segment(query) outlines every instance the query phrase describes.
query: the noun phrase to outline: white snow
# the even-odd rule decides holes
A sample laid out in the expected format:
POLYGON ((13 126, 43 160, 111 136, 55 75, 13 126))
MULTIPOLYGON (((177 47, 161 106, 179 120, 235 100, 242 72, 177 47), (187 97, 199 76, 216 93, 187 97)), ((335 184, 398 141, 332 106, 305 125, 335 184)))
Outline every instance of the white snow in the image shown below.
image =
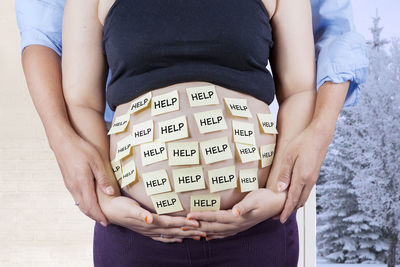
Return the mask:
MULTIPOLYGON (((365 263, 357 264, 346 264, 330 263, 326 260, 322 258, 317 258, 317 267, 365 267, 385 267, 388 265, 384 264, 369 264, 365 263)), ((400 265, 396 265, 396 267, 400 267, 400 265)))

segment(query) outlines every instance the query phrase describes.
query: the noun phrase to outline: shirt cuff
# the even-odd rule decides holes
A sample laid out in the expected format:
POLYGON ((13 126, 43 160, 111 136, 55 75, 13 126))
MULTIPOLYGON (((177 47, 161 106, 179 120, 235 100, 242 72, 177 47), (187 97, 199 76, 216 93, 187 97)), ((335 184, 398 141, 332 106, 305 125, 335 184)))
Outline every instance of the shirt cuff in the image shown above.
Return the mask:
POLYGON ((38 30, 27 30, 29 31, 25 31, 21 32, 21 54, 27 46, 34 45, 42 45, 50 48, 53 50, 61 57, 61 47, 53 42, 46 34, 38 30))
POLYGON ((350 81, 349 89, 345 100, 344 107, 355 106, 358 102, 361 91, 359 86, 366 81, 369 63, 366 45, 364 38, 356 32, 348 32, 338 37, 327 45, 322 47, 318 55, 317 72, 317 91, 323 83, 329 81, 335 83, 342 83, 350 81))

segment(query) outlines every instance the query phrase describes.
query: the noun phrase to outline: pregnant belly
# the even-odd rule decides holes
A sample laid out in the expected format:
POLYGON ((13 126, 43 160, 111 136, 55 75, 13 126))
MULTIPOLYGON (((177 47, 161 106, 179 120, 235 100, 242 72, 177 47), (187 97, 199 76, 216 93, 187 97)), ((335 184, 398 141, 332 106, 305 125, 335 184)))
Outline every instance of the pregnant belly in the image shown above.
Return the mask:
MULTIPOLYGON (((195 209, 201 210, 228 209, 241 200, 249 191, 265 186, 268 176, 273 155, 276 136, 268 131, 274 128, 270 123, 263 124, 268 133, 265 133, 256 113, 271 114, 268 104, 251 96, 206 82, 188 82, 176 84, 151 91, 152 102, 140 110, 131 114, 129 123, 125 131, 110 135, 110 159, 121 158, 114 163, 122 166, 123 177, 117 180, 123 191, 150 211, 172 215, 185 215, 195 209), (131 148, 121 156, 124 146, 124 140, 130 140, 131 148), (203 87, 197 92, 185 89, 203 87), (234 102, 238 99, 247 101, 247 108, 243 102, 234 102), (136 179, 127 184, 123 179, 136 179), (206 91, 213 87, 215 91, 206 91), (188 101, 192 97, 192 102, 188 101)), ((134 108, 140 109, 144 101, 133 101, 117 106, 114 119, 128 113, 134 103, 134 108)), ((262 116, 261 121, 269 121, 262 116)))

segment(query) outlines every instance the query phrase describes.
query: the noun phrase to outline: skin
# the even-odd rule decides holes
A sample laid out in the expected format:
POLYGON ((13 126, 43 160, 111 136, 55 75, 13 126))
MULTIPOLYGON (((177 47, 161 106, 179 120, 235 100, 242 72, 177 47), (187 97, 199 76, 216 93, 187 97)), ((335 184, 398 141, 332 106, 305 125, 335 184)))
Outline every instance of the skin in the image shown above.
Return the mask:
MULTIPOLYGON (((102 114, 104 107, 105 60, 101 52, 102 25, 99 20, 98 3, 94 0, 82 2, 75 0, 68 0, 65 8, 63 32, 63 82, 64 94, 72 124, 78 133, 86 140, 94 145, 101 155, 107 170, 111 171, 109 164, 109 146, 102 114), (83 63, 77 66, 78 61, 83 63)), ((311 22, 311 13, 308 0, 296 1, 294 9, 288 0, 280 1, 272 20, 275 44, 271 60, 277 91, 277 98, 280 105, 278 117, 278 138, 274 164, 277 171, 283 163, 281 159, 290 142, 296 138, 305 129, 312 119, 316 97, 315 86, 315 73, 313 40, 311 22)), ((274 192, 272 188, 278 175, 274 174, 268 180, 267 187, 253 192, 247 195, 248 199, 276 198, 277 202, 275 206, 280 207, 276 213, 282 208, 286 198, 286 192, 274 192)), ((240 211, 239 207, 244 211, 249 210, 248 214, 255 214, 259 216, 250 217, 251 222, 238 223, 236 229, 241 231, 255 224, 254 222, 263 220, 274 215, 270 206, 261 208, 258 212, 251 212, 249 207, 239 202, 231 211, 231 215, 238 215, 240 211)), ((119 219, 124 217, 116 204, 114 208, 112 199, 100 190, 97 191, 100 204, 107 217, 112 218, 117 224, 119 219), (105 210, 115 212, 109 216, 105 210)), ((201 222, 202 227, 210 226, 209 232, 203 232, 209 236, 219 237, 227 232, 226 224, 222 224, 219 234, 212 230, 219 225, 208 222, 201 222)), ((183 237, 195 228, 181 233, 172 233, 168 235, 174 239, 183 237)), ((188 214, 188 218, 194 218, 196 214, 188 214)), ((147 213, 142 211, 142 216, 147 213)), ((154 219, 152 215, 150 222, 154 219)))
MULTIPOLYGON (((143 181, 140 177, 143 172, 149 172, 161 169, 170 169, 167 161, 163 161, 146 166, 140 166, 141 158, 138 152, 140 147, 133 147, 133 155, 121 160, 122 166, 133 158, 136 163, 136 168, 139 180, 123 188, 124 191, 148 210, 154 212, 150 197, 146 195, 145 189, 143 181)), ((152 95, 159 95, 172 90, 178 90, 180 97, 180 110, 162 115, 151 117, 149 108, 131 116, 130 123, 135 124, 151 119, 155 121, 156 126, 158 121, 162 121, 181 116, 185 114, 189 104, 185 95, 185 88, 192 87, 210 85, 210 83, 204 82, 189 82, 176 84, 152 91, 152 95)), ((239 97, 248 99, 248 103, 251 103, 251 111, 255 120, 255 126, 257 126, 256 112, 269 113, 269 109, 267 104, 250 96, 215 85, 217 94, 220 99, 220 105, 205 106, 193 108, 192 112, 198 112, 220 108, 224 109, 223 97, 239 97)), ((228 129, 226 130, 213 133, 203 134, 198 133, 193 116, 187 116, 190 137, 181 141, 201 141, 224 136, 232 132, 231 125, 231 120, 236 118, 228 115, 226 111, 224 115, 228 129)), ((221 196, 221 210, 227 210, 244 198, 247 193, 241 193, 239 188, 234 188, 213 193, 221 196)), ((269 190, 262 190, 265 191, 263 202, 269 204, 266 215, 268 218, 276 214, 281 211, 284 198, 284 194, 276 194, 269 190)), ((168 215, 187 215, 190 208, 190 196, 193 194, 209 193, 209 184, 208 179, 205 179, 206 189, 186 192, 181 193, 177 193, 184 209, 183 211, 172 213, 168 215)), ((234 158, 209 165, 202 164, 203 170, 205 174, 210 169, 229 166, 235 164, 237 171, 244 168, 259 168, 259 161, 256 161, 243 164, 236 164, 234 158)), ((116 145, 118 141, 131 134, 131 130, 130 126, 125 132, 110 136, 110 158, 114 158, 116 151, 116 145)), ((275 135, 261 134, 256 130, 256 141, 258 145, 269 144, 275 143, 275 135)), ((266 167, 258 170, 258 177, 259 187, 264 189, 266 184, 270 167, 266 167)), ((130 106, 130 102, 117 106, 115 116, 125 114, 130 106)), ((207 236, 218 229, 220 225, 206 222, 200 222, 201 226, 208 225, 207 236)), ((194 227, 186 226, 181 229, 188 233, 193 230, 199 230, 194 227)), ((158 134, 156 130, 154 138, 158 139, 158 134)), ((168 170, 170 179, 172 180, 172 173, 168 170)), ((230 145, 233 152, 233 142, 230 145)), ((252 223, 254 221, 249 221, 245 224, 252 223)), ((224 226, 230 228, 229 224, 224 226)), ((152 238, 157 239, 157 235, 152 238)))
POLYGON ((78 135, 71 126, 69 120, 62 91, 61 74, 61 63, 59 55, 51 49, 47 47, 39 45, 31 45, 24 49, 22 56, 22 64, 27 83, 32 100, 44 126, 49 144, 55 155, 63 176, 64 183, 75 201, 78 201, 80 210, 89 217, 106 225, 108 222, 100 208, 94 190, 94 182, 96 182, 105 193, 113 194, 113 190, 112 183, 108 182, 98 153, 91 144, 87 142, 78 135))
MULTIPOLYGON (((153 96, 164 94, 173 90, 177 90, 179 95, 180 110, 155 116, 151 116, 151 109, 148 108, 132 115, 130 121, 130 125, 134 125, 152 119, 155 126, 154 139, 159 139, 159 134, 157 128, 158 123, 167 120, 182 116, 186 116, 188 127, 189 137, 175 142, 187 142, 196 141, 201 142, 215 138, 228 137, 231 151, 235 152, 234 144, 232 140, 232 121, 239 119, 230 115, 225 108, 223 97, 243 98, 247 100, 247 103, 251 103, 250 111, 253 118, 245 121, 253 123, 255 129, 254 133, 257 146, 271 144, 275 144, 276 135, 262 134, 258 129, 257 113, 270 113, 268 105, 264 102, 253 97, 239 92, 215 85, 216 93, 219 99, 219 104, 191 108, 186 93, 186 88, 210 85, 211 83, 200 81, 195 82, 190 82, 180 83, 151 91, 153 96), (226 130, 203 134, 198 131, 194 116, 189 115, 188 112, 193 113, 215 110, 216 109, 221 109, 227 126, 226 130)), ((152 201, 146 193, 144 182, 142 178, 142 173, 155 171, 166 168, 171 182, 173 179, 171 168, 177 168, 169 166, 168 160, 162 161, 145 166, 142 166, 141 161, 140 147, 134 147, 132 155, 127 157, 121 161, 122 167, 128 162, 133 159, 136 164, 136 169, 138 176, 137 181, 123 188, 125 192, 144 206, 150 211, 154 212, 152 201)), ((260 162, 256 161, 245 163, 240 163, 234 158, 210 164, 205 164, 202 157, 200 157, 200 164, 205 175, 211 169, 227 167, 234 165, 237 173, 242 169, 258 168, 258 184, 260 188, 265 187, 269 173, 270 167, 260 168, 260 162)), ((212 193, 220 196, 221 205, 219 206, 221 210, 231 209, 234 205, 244 198, 247 193, 242 193, 239 187, 212 193)), ((207 194, 211 191, 207 175, 205 179, 206 189, 177 193, 184 210, 172 214, 175 215, 186 216, 190 209, 190 195, 207 194)), ((117 150, 117 142, 132 134, 132 127, 129 127, 125 132, 110 136, 110 158, 114 158, 117 150)), ((125 114, 129 109, 131 103, 129 102, 118 106, 115 112, 115 116, 119 116, 125 114)), ((176 167, 191 167, 190 165, 176 167)), ((276 209, 275 214, 281 210, 276 209)))

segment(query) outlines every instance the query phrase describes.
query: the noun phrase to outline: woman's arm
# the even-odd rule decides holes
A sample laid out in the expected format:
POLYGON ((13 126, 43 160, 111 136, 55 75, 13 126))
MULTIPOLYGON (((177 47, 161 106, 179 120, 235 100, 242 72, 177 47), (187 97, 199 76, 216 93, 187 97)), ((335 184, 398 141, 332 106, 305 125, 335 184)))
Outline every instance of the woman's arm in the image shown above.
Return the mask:
POLYGON ((251 192, 230 210, 224 210, 213 212, 190 212, 187 217, 203 221, 199 229, 206 232, 209 239, 227 237, 247 229, 281 212, 287 196, 286 192, 276 192, 274 186, 279 176, 279 172, 287 147, 309 124, 313 115, 316 98, 315 85, 315 65, 311 13, 309 0, 292 1, 288 0, 279 0, 276 6, 276 10, 271 20, 274 41, 275 45, 271 55, 271 64, 276 85, 277 98, 280 105, 278 114, 277 125, 278 131, 277 142, 274 159, 266 187, 251 192))
MULTIPOLYGON (((106 127, 103 116, 105 102, 104 91, 107 67, 101 48, 102 32, 102 27, 98 20, 97 13, 97 0, 80 1, 78 0, 68 0, 65 4, 63 26, 63 54, 62 61, 63 91, 71 124, 79 135, 85 140, 94 146, 98 151, 105 166, 97 166, 100 168, 104 168, 107 174, 107 178, 113 187, 114 191, 119 193, 119 188, 111 170, 109 156, 109 144, 106 127)), ((97 195, 100 201, 108 196, 97 189, 97 195)))
MULTIPOLYGON (((98 18, 97 0, 66 0, 63 27, 63 59, 62 63, 63 85, 64 94, 71 123, 79 135, 94 146, 99 152, 104 163, 106 173, 116 192, 121 193, 110 165, 109 152, 109 143, 105 123, 103 119, 104 103, 104 88, 107 69, 101 46, 102 36, 102 26, 98 18)), ((195 230, 183 232, 181 226, 198 226, 198 221, 189 221, 184 217, 152 214, 138 205, 134 200, 123 196, 108 196, 101 191, 99 187, 96 187, 99 203, 104 213, 111 222, 125 227, 164 242, 171 242, 180 241, 185 237, 204 235, 201 231, 195 230), (167 237, 160 239, 160 233, 167 237)))
MULTIPOLYGON (((315 67, 314 46, 310 2, 307 0, 292 1, 288 0, 279 0, 275 14, 271 22, 274 35, 274 47, 271 57, 271 65, 276 86, 276 93, 279 104, 277 123, 278 132, 276 149, 273 163, 266 188, 276 191, 274 186, 279 176, 280 165, 285 164, 284 160, 294 161, 297 159, 291 158, 284 158, 285 151, 289 143, 293 140, 305 129, 312 119, 316 100, 315 83, 316 72, 315 67)), ((303 171, 296 168, 292 171, 298 171, 303 171)), ((286 193, 281 191, 279 194, 286 193)))

